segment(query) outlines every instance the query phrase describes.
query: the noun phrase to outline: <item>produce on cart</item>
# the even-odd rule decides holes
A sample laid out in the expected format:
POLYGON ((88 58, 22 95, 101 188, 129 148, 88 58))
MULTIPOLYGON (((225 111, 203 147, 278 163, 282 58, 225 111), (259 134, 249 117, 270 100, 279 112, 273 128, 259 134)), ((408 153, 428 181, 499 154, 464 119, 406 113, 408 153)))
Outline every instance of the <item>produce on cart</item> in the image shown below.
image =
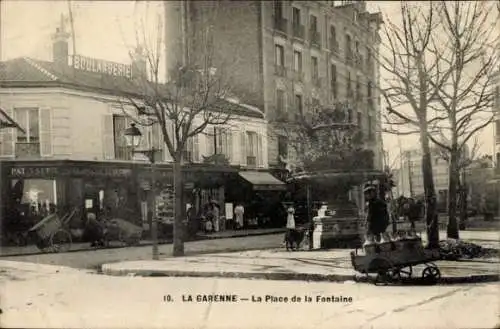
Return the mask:
POLYGON ((424 264, 425 266, 420 276, 428 283, 435 283, 440 279, 441 275, 439 268, 433 262, 441 259, 440 253, 439 249, 425 249, 420 238, 412 232, 408 232, 405 236, 396 236, 390 237, 386 235, 382 238, 380 242, 373 241, 365 243, 361 251, 357 249, 351 252, 351 261, 355 270, 363 274, 368 274, 372 273, 377 274, 375 283, 388 282, 397 282, 413 276, 413 267, 417 265, 424 264))

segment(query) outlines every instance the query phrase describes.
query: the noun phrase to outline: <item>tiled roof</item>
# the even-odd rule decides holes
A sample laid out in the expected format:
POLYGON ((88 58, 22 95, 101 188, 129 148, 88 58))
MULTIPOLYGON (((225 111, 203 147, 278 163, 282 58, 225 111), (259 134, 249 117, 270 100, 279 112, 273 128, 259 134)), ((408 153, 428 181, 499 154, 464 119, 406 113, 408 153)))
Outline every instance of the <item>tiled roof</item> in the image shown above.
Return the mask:
MULTIPOLYGON (((59 86, 72 89, 85 90, 106 94, 119 95, 125 93, 132 95, 137 95, 138 87, 135 81, 125 77, 115 76, 73 69, 71 66, 62 67, 52 62, 37 60, 29 58, 17 58, 4 62, 0 62, 0 88, 5 87, 42 87, 59 86)), ((235 114, 240 115, 259 118, 264 118, 263 113, 258 109, 242 104, 238 104, 233 101, 223 101, 232 108, 235 114)))

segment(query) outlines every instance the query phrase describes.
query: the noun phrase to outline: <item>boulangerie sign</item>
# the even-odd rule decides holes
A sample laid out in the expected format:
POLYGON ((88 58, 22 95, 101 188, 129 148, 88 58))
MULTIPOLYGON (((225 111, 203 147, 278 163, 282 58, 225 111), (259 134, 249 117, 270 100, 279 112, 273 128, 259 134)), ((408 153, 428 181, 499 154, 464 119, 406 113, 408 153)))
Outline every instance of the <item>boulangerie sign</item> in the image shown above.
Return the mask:
POLYGON ((73 68, 77 69, 96 73, 100 73, 115 76, 119 76, 128 78, 132 78, 132 66, 130 65, 92 58, 79 55, 73 55, 73 68))

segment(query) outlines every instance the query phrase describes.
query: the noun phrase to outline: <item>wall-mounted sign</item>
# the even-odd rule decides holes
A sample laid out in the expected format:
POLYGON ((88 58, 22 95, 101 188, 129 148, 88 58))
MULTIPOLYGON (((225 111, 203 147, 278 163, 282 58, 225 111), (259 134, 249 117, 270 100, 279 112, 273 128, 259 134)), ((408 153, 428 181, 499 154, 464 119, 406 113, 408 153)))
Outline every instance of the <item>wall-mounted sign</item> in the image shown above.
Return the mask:
POLYGON ((73 55, 73 68, 77 69, 96 73, 100 73, 115 76, 120 76, 130 78, 132 77, 132 65, 127 65, 125 64, 108 61, 91 58, 78 55, 73 55))
POLYGON ((95 168, 73 167, 15 167, 10 169, 10 176, 18 178, 42 178, 53 177, 68 176, 91 177, 126 177, 130 176, 132 172, 131 169, 111 168, 95 168))

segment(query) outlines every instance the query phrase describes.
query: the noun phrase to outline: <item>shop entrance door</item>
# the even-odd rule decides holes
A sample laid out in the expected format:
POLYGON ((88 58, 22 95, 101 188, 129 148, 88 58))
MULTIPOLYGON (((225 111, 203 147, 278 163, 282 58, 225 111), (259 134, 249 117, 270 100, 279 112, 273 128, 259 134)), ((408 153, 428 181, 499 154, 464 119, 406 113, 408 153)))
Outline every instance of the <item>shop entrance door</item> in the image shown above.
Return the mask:
POLYGON ((100 199, 99 190, 95 189, 90 189, 92 190, 86 190, 84 195, 85 211, 86 214, 91 213, 95 214, 97 219, 100 214, 100 199))

